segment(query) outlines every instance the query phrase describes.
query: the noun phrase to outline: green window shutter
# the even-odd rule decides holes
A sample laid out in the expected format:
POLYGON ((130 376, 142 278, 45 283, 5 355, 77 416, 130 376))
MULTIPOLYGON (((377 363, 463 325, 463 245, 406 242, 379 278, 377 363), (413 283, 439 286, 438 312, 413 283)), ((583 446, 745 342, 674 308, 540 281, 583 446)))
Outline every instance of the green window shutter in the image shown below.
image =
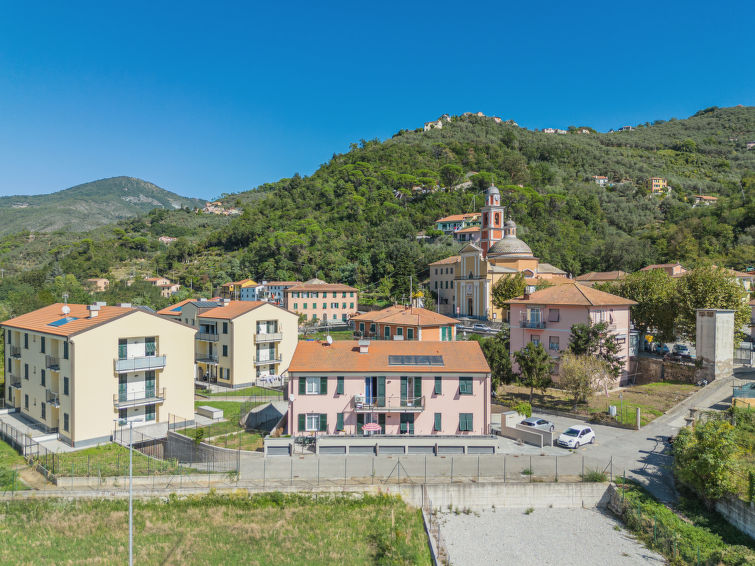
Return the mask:
POLYGON ((386 402, 385 401, 385 380, 386 380, 385 376, 379 376, 377 379, 377 388, 378 406, 385 406, 386 402))
POLYGON ((379 413, 378 416, 378 423, 381 427, 382 429, 380 433, 385 434, 386 417, 385 413, 379 413))
POLYGON ((304 414, 299 414, 298 417, 298 431, 301 432, 305 431, 306 425, 306 415, 304 414))
POLYGON ((460 412, 459 417, 459 431, 463 431, 465 430, 466 422, 466 414, 460 412))
POLYGON ((322 395, 326 395, 327 393, 327 384, 328 378, 326 377, 321 377, 320 380, 320 394, 322 395))
POLYGON ((435 377, 434 392, 437 396, 438 395, 442 394, 442 379, 439 375, 435 377))
POLYGON ((327 414, 320 414, 319 423, 319 431, 322 432, 327 432, 327 414))
POLYGON ((336 430, 339 431, 343 431, 344 429, 344 414, 342 413, 337 413, 336 430))
POLYGON ((459 393, 462 394, 469 394, 469 395, 473 394, 472 379, 468 377, 459 377, 459 393))
POLYGON ((302 395, 306 394, 306 378, 304 377, 299 377, 299 394, 302 395))
POLYGON ((402 400, 406 400, 407 396, 408 381, 406 376, 401 376, 400 380, 400 396, 402 400))
POLYGON ((435 413, 434 416, 434 430, 437 431, 441 431, 441 413, 435 413))
POLYGON ((344 395, 344 377, 342 376, 338 376, 337 378, 337 382, 336 393, 340 395, 344 395))
POLYGON ((407 423, 404 421, 403 420, 400 424, 400 432, 402 433, 406 433, 407 431, 407 423))
POLYGON ((357 416, 357 435, 362 435, 363 433, 364 419, 364 414, 362 413, 358 413, 357 416))
POLYGON ((416 400, 422 396, 422 380, 420 376, 414 378, 414 396, 416 400))

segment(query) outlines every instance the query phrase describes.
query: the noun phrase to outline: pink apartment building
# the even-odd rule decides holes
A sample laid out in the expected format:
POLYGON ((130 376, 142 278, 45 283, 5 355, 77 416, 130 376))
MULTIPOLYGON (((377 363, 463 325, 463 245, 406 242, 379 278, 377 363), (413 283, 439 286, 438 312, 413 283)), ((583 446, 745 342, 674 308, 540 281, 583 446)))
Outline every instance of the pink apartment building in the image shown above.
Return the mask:
POLYGON ((440 435, 485 435, 490 433, 491 373, 479 344, 474 341, 466 342, 336 341, 331 344, 324 342, 299 342, 289 368, 289 393, 288 432, 294 436, 311 435, 363 435, 372 433, 362 428, 370 422, 380 427, 378 434, 440 435))
POLYGON ((318 320, 322 322, 339 323, 348 321, 350 316, 357 313, 359 293, 358 289, 344 284, 330 284, 318 279, 313 279, 303 283, 299 283, 284 290, 284 308, 300 315, 304 315, 307 320, 318 320))
POLYGON ((572 325, 590 322, 607 322, 610 332, 616 336, 621 348, 619 355, 623 361, 624 369, 620 378, 622 383, 626 381, 629 355, 630 309, 636 302, 577 283, 568 283, 546 288, 510 301, 511 309, 510 349, 512 353, 520 350, 529 342, 541 343, 556 362, 554 373, 558 374, 558 361, 562 353, 568 349, 572 325))

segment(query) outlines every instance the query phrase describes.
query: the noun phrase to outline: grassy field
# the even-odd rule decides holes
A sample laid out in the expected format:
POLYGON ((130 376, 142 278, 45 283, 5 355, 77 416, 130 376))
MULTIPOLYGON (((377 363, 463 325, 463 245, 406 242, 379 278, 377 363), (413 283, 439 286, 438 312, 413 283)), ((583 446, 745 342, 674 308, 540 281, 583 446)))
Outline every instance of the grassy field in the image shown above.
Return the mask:
POLYGON ((18 477, 18 469, 24 467, 26 463, 23 457, 8 444, 0 440, 0 492, 5 491, 28 489, 25 485, 18 477))
MULTIPOLYGON (((635 423, 636 407, 641 409, 641 424, 644 426, 696 391, 698 387, 690 384, 671 382, 657 382, 643 385, 633 386, 610 392, 607 398, 603 392, 594 394, 585 405, 578 405, 576 412, 600 420, 602 414, 607 414, 609 405, 617 405, 617 419, 623 424, 632 427, 635 423)), ((563 390, 549 388, 544 395, 536 391, 532 401, 534 407, 573 412, 573 403, 563 390)), ((509 407, 529 399, 529 388, 513 385, 504 385, 498 390, 498 398, 509 407)))
MULTIPOLYGON (((128 475, 129 448, 116 444, 101 445, 74 452, 62 452, 55 455, 54 471, 51 456, 46 462, 43 456, 40 461, 48 470, 53 471, 58 476, 70 477, 91 476, 121 476, 128 475)), ((133 455, 133 475, 166 475, 179 473, 179 464, 175 461, 160 461, 152 459, 134 450, 133 455)), ((196 473, 196 470, 181 466, 180 473, 196 473)))
POLYGON ((252 432, 241 431, 241 432, 230 433, 222 436, 212 438, 207 442, 212 445, 226 448, 253 451, 261 450, 263 446, 263 435, 252 432))
POLYGON ((256 386, 239 389, 227 389, 229 390, 209 394, 209 397, 238 397, 261 396, 282 397, 282 392, 256 386))
MULTIPOLYGON (((343 496, 314 498, 310 496, 273 493, 253 496, 238 494, 223 496, 212 494, 202 497, 134 502, 134 563, 144 565, 238 564, 253 565, 314 565, 431 564, 420 512, 409 507, 399 499, 385 496, 366 496, 362 499, 343 496)), ((0 563, 47 565, 67 563, 125 564, 127 560, 127 500, 107 500, 83 501, 46 500, 33 502, 8 502, 0 504, 0 513, 5 518, 0 524, 0 563)))
MULTIPOLYGON (((213 423, 202 427, 193 427, 177 431, 192 438, 197 438, 197 434, 203 441, 214 445, 245 450, 256 450, 262 446, 262 439, 259 434, 245 431, 239 424, 241 403, 233 401, 195 401, 195 407, 202 405, 223 409, 225 421, 213 423)), ((260 402, 252 405, 264 404, 260 402)))
MULTIPOLYGON (((329 333, 333 340, 353 340, 354 338, 352 330, 340 330, 338 331, 332 331, 329 333)), ((325 340, 328 333, 324 331, 320 331, 300 336, 300 340, 304 341, 308 340, 312 340, 321 341, 325 340)))

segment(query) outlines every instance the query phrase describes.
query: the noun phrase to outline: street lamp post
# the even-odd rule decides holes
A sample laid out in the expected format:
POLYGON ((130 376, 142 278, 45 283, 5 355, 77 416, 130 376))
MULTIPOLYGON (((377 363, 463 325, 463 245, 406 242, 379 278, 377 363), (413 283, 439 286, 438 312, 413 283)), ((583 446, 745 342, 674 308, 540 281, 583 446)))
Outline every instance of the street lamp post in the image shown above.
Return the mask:
POLYGON ((133 472, 132 464, 133 446, 132 440, 133 426, 133 422, 126 419, 116 419, 117 423, 122 427, 128 422, 129 426, 129 566, 133 566, 133 472))

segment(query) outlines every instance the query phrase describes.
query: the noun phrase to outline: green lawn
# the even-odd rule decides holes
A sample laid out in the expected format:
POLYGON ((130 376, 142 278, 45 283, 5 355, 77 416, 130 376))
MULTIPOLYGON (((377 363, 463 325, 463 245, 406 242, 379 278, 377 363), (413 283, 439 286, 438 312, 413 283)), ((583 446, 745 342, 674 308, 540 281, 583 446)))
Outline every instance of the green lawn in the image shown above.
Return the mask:
MULTIPOLYGON (((49 470, 60 476, 121 476, 128 475, 129 455, 129 448, 116 444, 107 444, 73 452, 61 452, 54 455, 54 465, 51 456, 46 460, 40 457, 40 462, 49 470)), ((134 449, 133 454, 133 475, 166 475, 179 473, 179 464, 175 461, 159 461, 147 457, 134 449)), ((180 473, 196 473, 195 469, 181 466, 180 473)))
MULTIPOLYGON (((207 439, 227 434, 240 432, 245 429, 239 425, 240 412, 242 403, 231 401, 195 401, 195 408, 199 406, 210 406, 224 410, 224 421, 218 422, 214 422, 208 425, 199 427, 191 427, 177 431, 194 439, 198 433, 202 439, 207 439)), ((264 404, 261 402, 257 402, 250 404, 253 406, 264 404)))
POLYGON ((240 431, 242 432, 234 432, 223 435, 214 437, 207 443, 217 446, 233 449, 237 449, 249 451, 256 451, 263 447, 263 435, 252 432, 240 431))
POLYGON ((25 459, 9 445, 5 441, 0 441, 0 491, 21 490, 28 488, 19 478, 17 469, 26 465, 25 459))
MULTIPOLYGON (((420 511, 409 507, 401 499, 384 496, 349 497, 340 495, 315 498, 307 495, 273 493, 251 496, 239 493, 231 495, 211 495, 179 499, 173 496, 167 500, 136 501, 134 505, 134 563, 142 565, 175 564, 321 565, 346 564, 353 566, 382 564, 427 565, 431 563, 420 511)), ((0 503, 0 513, 4 519, 0 524, 0 563, 47 565, 70 563, 126 564, 128 554, 128 500, 39 500, 32 503, 15 501, 0 503)))
MULTIPOLYGON (((354 338, 353 332, 350 330, 341 330, 337 331, 331 331, 330 336, 335 340, 353 340, 354 338)), ((320 331, 309 334, 301 335, 300 340, 314 340, 321 341, 325 340, 328 333, 324 331, 320 331)))
POLYGON ((246 388, 238 389, 227 389, 229 390, 209 394, 210 397, 238 397, 261 396, 280 397, 282 400, 282 392, 256 386, 246 388))

